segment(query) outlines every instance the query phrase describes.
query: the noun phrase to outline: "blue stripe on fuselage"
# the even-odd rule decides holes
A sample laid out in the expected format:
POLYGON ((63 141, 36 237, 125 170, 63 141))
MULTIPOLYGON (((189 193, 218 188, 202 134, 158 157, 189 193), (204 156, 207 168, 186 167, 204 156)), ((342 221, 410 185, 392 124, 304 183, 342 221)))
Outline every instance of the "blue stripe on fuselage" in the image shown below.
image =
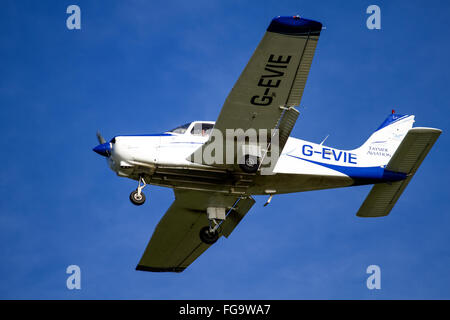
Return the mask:
POLYGON ((345 174, 351 178, 355 180, 363 180, 370 184, 371 181, 382 182, 389 182, 398 181, 406 179, 407 175, 403 173, 395 172, 387 170, 381 167, 357 167, 341 166, 319 162, 294 156, 295 155, 285 154, 288 156, 302 160, 322 166, 345 174))

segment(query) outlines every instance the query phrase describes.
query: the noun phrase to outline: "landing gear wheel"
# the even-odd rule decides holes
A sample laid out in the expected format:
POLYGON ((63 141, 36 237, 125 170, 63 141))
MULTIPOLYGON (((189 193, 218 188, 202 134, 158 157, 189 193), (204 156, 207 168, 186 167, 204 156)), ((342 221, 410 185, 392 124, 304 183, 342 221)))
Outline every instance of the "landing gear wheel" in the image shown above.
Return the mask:
POLYGON ((244 158, 244 163, 239 165, 242 170, 247 173, 256 173, 259 167, 259 158, 255 156, 247 155, 244 158))
POLYGON ((138 206, 143 204, 144 203, 146 199, 144 194, 142 191, 139 196, 137 189, 136 191, 131 192, 130 196, 130 200, 133 204, 138 206))
POLYGON ((204 227, 200 230, 200 238, 202 241, 203 242, 207 244, 212 244, 216 242, 218 240, 219 236, 217 231, 211 233, 210 231, 210 227, 206 227, 208 226, 204 227))

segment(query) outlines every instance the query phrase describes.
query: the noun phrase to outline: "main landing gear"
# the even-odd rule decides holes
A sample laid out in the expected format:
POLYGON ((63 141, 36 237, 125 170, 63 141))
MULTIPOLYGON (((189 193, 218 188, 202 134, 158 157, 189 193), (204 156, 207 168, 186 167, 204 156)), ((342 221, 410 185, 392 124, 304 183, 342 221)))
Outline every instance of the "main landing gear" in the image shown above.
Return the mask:
POLYGON ((200 231, 200 237, 201 241, 205 243, 210 245, 214 243, 218 240, 219 236, 217 230, 210 230, 212 229, 208 226, 204 226, 200 231))
POLYGON ((241 169, 242 170, 247 173, 255 173, 258 171, 260 163, 260 159, 258 157, 250 155, 246 155, 244 158, 244 159, 243 163, 239 164, 239 165, 241 169))
POLYGON ((201 229, 199 234, 201 241, 206 244, 210 245, 216 242, 219 237, 219 233, 218 229, 223 221, 225 220, 226 216, 225 212, 225 208, 211 207, 207 207, 207 214, 210 225, 206 226, 201 229))
POLYGON ((129 196, 131 202, 135 205, 139 206, 145 203, 146 198, 143 192, 142 191, 143 188, 147 185, 144 179, 145 178, 140 177, 139 180, 137 189, 135 191, 131 192, 130 197, 129 196))

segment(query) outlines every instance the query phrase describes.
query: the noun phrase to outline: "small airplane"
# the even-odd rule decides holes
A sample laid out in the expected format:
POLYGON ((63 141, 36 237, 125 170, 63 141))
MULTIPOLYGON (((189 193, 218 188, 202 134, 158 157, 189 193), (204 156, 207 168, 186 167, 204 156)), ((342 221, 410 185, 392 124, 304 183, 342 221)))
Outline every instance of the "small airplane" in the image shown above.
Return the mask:
POLYGON ((146 199, 143 190, 147 184, 173 188, 176 199, 156 227, 136 270, 159 272, 181 272, 222 236, 228 237, 254 204, 253 195, 268 195, 267 204, 276 194, 375 184, 357 213, 358 217, 380 217, 388 215, 442 131, 434 128, 413 127, 414 115, 399 115, 393 111, 361 146, 353 150, 342 150, 311 142, 289 137, 300 112, 295 107, 299 105, 322 27, 321 23, 296 16, 283 16, 272 20, 263 38, 228 96, 216 121, 194 121, 160 134, 116 136, 108 142, 97 132, 99 143, 93 150, 107 159, 110 168, 119 176, 137 180, 137 189, 131 192, 130 199, 133 204, 142 205, 146 199), (224 161, 208 162, 201 155, 215 148, 211 154, 224 161), (253 129, 264 133, 253 140, 244 135, 253 129), (217 149, 217 145, 232 144, 232 149, 217 149))

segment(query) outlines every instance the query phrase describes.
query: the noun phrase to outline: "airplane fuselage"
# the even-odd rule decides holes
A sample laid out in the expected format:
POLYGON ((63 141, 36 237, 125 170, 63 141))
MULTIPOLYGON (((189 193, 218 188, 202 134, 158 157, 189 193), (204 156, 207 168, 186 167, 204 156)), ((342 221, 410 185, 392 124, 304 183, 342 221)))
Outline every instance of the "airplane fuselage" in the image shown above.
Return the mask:
POLYGON ((249 174, 238 171, 233 171, 195 163, 188 160, 189 156, 208 140, 208 136, 172 133, 168 133, 137 136, 117 136, 111 141, 114 145, 111 155, 108 159, 110 168, 120 176, 138 180, 142 176, 147 183, 165 187, 194 190, 216 191, 233 194, 245 195, 272 194, 298 192, 343 187, 389 181, 397 181, 405 178, 405 176, 387 172, 381 166, 367 166, 367 159, 364 159, 364 166, 359 165, 362 155, 351 151, 337 149, 295 138, 289 138, 271 175, 249 174))

